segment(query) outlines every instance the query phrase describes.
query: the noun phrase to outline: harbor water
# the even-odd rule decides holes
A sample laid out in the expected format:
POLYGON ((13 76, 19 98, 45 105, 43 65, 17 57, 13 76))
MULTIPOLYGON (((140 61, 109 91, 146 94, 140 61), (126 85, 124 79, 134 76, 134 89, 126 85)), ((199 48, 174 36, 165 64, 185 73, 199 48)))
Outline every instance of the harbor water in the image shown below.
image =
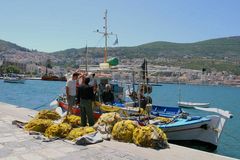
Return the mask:
MULTIPOLYGON (((233 118, 228 120, 226 124, 223 132, 221 136, 219 145, 215 153, 236 158, 240 158, 240 154, 239 150, 240 146, 240 103, 240 88, 223 86, 190 85, 166 84, 162 84, 162 86, 154 86, 152 96, 154 104, 170 106, 176 106, 180 96, 180 101, 202 102, 206 102, 210 103, 210 107, 217 107, 225 110, 229 110, 233 114, 233 118)), ((4 83, 3 80, 0 80, 0 101, 3 102, 12 104, 33 109, 41 109, 49 107, 49 103, 59 95, 63 93, 65 89, 65 82, 55 82, 36 80, 26 80, 24 84, 18 84, 4 83)), ((185 109, 185 111, 195 115, 200 115, 213 114, 211 113, 202 112, 190 109, 185 109)))

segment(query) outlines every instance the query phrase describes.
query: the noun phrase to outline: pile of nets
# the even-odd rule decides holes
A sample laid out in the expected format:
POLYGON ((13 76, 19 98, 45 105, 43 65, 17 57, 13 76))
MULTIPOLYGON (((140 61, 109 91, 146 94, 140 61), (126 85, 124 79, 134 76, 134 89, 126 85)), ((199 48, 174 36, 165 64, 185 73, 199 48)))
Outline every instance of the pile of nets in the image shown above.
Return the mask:
POLYGON ((71 130, 72 129, 71 125, 70 125, 66 123, 62 123, 58 124, 54 124, 48 127, 45 132, 44 135, 49 138, 53 138, 56 137, 63 138, 67 137, 67 136, 71 130))
POLYGON ((156 149, 164 148, 168 148, 169 146, 167 140, 166 134, 159 128, 153 125, 149 125, 145 126, 142 126, 135 129, 133 133, 133 141, 136 145, 144 147, 150 147, 156 149))
POLYGON ((100 132, 102 134, 111 134, 113 127, 115 124, 116 123, 122 120, 119 114, 114 112, 109 112, 111 113, 106 113, 102 114, 96 123, 95 122, 94 128, 95 130, 100 132))
POLYGON ((81 123, 81 119, 80 116, 72 115, 68 115, 64 117, 62 122, 65 123, 66 123, 72 126, 73 128, 78 127, 79 127, 81 123))
MULTIPOLYGON (((122 120, 119 113, 114 112, 106 113, 102 114, 98 120, 93 127, 80 127, 80 123, 81 119, 79 116, 71 115, 65 116, 62 120, 57 120, 61 117, 54 111, 43 110, 38 113, 35 118, 30 121, 24 126, 25 130, 30 131, 34 131, 43 133, 43 135, 49 138, 56 138, 54 137, 65 138, 69 140, 76 141, 78 140, 76 139, 90 133, 97 132, 101 134, 103 139, 108 139, 112 137, 113 139, 124 142, 134 143, 139 146, 155 148, 156 149, 163 148, 167 148, 168 146, 167 138, 164 132, 159 128, 153 125, 143 126, 140 127, 137 122, 129 120, 122 120)), ((159 120, 168 123, 172 120, 168 118, 158 117, 154 120, 159 120)))
POLYGON ((42 110, 39 112, 38 113, 35 117, 35 119, 46 119, 57 120, 61 118, 61 117, 56 111, 48 110, 42 110))
POLYGON ((134 132, 135 128, 139 127, 138 123, 134 121, 128 120, 122 120, 124 121, 117 122, 114 126, 112 132, 112 138, 116 140, 126 142, 130 142, 128 143, 132 142, 133 134, 133 130, 134 132))
POLYGON ((95 132, 95 129, 92 127, 80 127, 78 128, 73 128, 70 132, 67 137, 67 139, 74 141, 78 138, 87 134, 95 132))
POLYGON ((61 118, 61 117, 56 111, 48 110, 43 110, 39 111, 37 115, 24 126, 25 130, 30 131, 34 131, 44 133, 47 128, 54 124, 53 120, 57 120, 61 118))
POLYGON ((25 130, 30 131, 34 131, 44 133, 47 128, 52 125, 53 125, 53 121, 49 119, 33 119, 27 123, 24 127, 25 130))

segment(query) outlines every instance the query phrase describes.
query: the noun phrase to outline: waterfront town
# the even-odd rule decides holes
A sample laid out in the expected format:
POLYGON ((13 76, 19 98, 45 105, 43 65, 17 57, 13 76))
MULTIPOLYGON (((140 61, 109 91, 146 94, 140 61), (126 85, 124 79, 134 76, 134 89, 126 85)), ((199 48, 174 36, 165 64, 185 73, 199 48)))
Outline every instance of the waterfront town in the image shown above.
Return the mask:
MULTIPOLYGON (((177 67, 156 65, 152 65, 150 60, 148 64, 149 76, 149 81, 153 83, 180 83, 191 84, 214 85, 228 85, 233 86, 240 87, 240 76, 234 75, 225 71, 219 72, 215 71, 207 72, 203 70, 196 70, 188 69, 177 67)), ((28 57, 15 56, 15 57, 6 56, 0 55, 0 67, 14 66, 18 69, 20 73, 24 74, 28 77, 41 77, 47 73, 53 75, 61 77, 69 72, 73 72, 78 68, 69 67, 65 67, 54 65, 46 69, 46 61, 50 58, 52 62, 56 62, 59 60, 55 58, 43 56, 39 57, 39 55, 28 57)), ((131 69, 139 70, 141 65, 143 62, 143 58, 136 58, 134 59, 121 59, 118 68, 123 69, 131 69)), ((89 66, 94 65, 92 66, 97 66, 104 58, 88 58, 89 66)), ((82 58, 75 60, 75 66, 84 66, 86 63, 86 58, 82 56, 82 58)), ((131 75, 126 74, 126 78, 130 79, 131 75)), ((136 76, 136 80, 138 80, 138 76, 136 76)))

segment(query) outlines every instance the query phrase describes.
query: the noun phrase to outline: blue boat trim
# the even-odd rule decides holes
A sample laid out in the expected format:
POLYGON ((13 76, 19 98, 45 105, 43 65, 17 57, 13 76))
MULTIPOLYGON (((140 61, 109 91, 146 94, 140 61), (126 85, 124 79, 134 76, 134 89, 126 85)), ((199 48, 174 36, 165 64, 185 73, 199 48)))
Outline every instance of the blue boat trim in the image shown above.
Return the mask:
POLYGON ((177 121, 173 123, 165 124, 161 125, 157 125, 158 127, 163 128, 170 128, 184 126, 192 125, 200 123, 207 122, 211 121, 211 119, 204 117, 203 117, 199 120, 186 121, 188 120, 186 119, 181 119, 181 118, 177 121))

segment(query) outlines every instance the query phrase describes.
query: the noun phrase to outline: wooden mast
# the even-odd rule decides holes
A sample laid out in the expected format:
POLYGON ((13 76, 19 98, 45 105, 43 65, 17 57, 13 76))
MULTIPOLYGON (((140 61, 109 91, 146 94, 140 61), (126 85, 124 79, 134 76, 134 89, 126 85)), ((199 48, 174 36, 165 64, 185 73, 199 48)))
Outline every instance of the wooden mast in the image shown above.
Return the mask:
POLYGON ((107 63, 107 59, 108 53, 107 54, 108 50, 108 36, 111 35, 117 35, 111 32, 108 32, 108 28, 107 13, 107 9, 105 12, 104 20, 104 24, 103 29, 104 27, 104 32, 102 32, 98 30, 95 32, 102 34, 103 34, 104 38, 105 36, 105 40, 104 55, 104 63, 107 63))
POLYGON ((104 34, 105 38, 105 42, 104 55, 104 63, 107 63, 107 41, 108 35, 107 28, 108 30, 107 25, 107 9, 105 12, 105 17, 104 18, 105 22, 105 26, 103 27, 105 30, 104 34))

